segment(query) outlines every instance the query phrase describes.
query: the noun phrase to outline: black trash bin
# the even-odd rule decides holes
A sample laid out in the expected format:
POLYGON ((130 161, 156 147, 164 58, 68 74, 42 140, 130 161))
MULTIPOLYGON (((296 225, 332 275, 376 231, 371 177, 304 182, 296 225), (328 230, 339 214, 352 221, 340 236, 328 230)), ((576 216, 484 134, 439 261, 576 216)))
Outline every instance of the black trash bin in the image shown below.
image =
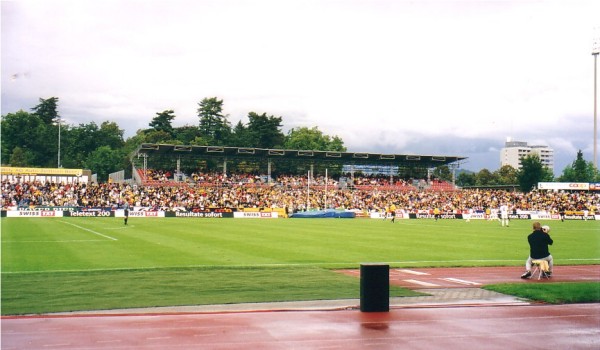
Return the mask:
POLYGON ((360 310, 363 312, 389 312, 389 265, 377 263, 366 263, 360 265, 360 310))

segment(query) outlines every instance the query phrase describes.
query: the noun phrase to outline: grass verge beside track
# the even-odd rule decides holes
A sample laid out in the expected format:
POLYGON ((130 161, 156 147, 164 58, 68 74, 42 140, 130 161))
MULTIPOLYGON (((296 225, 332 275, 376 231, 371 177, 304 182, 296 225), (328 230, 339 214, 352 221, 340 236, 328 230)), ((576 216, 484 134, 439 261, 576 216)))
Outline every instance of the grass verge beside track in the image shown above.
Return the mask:
MULTIPOLYGON (((31 314, 90 310, 99 310, 144 307, 221 304, 233 303, 345 299, 359 298, 360 285, 358 279, 316 267, 283 267, 239 268, 228 267, 224 268, 193 268, 101 271, 40 273, 2 274, 2 315, 31 314)), ((390 286, 390 296, 412 296, 420 294, 398 287, 390 286)))
POLYGON ((600 303, 600 283, 596 282, 569 282, 567 283, 524 284, 500 284, 485 286, 484 289, 490 290, 505 294, 511 295, 536 301, 554 304, 575 303, 600 303))

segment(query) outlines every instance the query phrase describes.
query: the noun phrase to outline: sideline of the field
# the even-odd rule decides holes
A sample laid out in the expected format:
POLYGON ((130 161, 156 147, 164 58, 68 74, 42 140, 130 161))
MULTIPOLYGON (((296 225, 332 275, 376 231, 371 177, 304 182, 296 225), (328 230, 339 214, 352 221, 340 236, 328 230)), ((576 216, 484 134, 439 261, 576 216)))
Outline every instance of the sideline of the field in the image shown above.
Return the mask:
POLYGON ((106 235, 91 229, 87 228, 81 226, 64 220, 60 220, 61 223, 67 224, 77 228, 91 233, 98 236, 103 237, 110 240, 114 241, 118 241, 118 239, 111 236, 106 235))
MULTIPOLYGON (((468 306, 487 306, 530 305, 531 301, 480 288, 487 284, 504 283, 536 283, 590 281, 600 281, 600 265, 571 265, 558 268, 552 280, 535 281, 535 279, 525 280, 519 279, 521 270, 517 267, 481 267, 439 268, 391 269, 390 278, 390 284, 399 285, 424 294, 420 296, 408 297, 391 297, 389 301, 390 308, 439 307, 468 306), (407 283, 406 277, 421 279, 423 284, 407 283), (435 285, 431 282, 442 283, 435 285), (433 287, 423 287, 429 285, 433 287)), ((252 303, 203 305, 174 306, 109 310, 100 310, 57 313, 51 315, 108 315, 213 313, 279 311, 315 311, 360 309, 360 299, 343 299, 335 300, 290 301, 286 302, 252 303)), ((359 278, 359 270, 338 270, 339 273, 348 274, 359 278)))
MULTIPOLYGON (((2 274, 54 273, 59 273, 113 271, 124 271, 133 270, 137 271, 152 270, 162 270, 174 268, 187 268, 210 269, 221 268, 226 269, 247 268, 274 268, 297 267, 347 268, 351 266, 359 267, 363 262, 341 262, 337 263, 329 262, 327 263, 283 263, 240 265, 183 265, 161 266, 133 267, 104 268, 96 269, 72 269, 50 270, 18 271, 1 271, 2 274)), ((375 262, 390 265, 390 268, 400 268, 395 266, 400 266, 409 267, 406 265, 429 266, 438 266, 447 264, 451 266, 460 266, 464 264, 477 264, 473 266, 464 266, 464 268, 491 268, 498 264, 502 266, 512 265, 516 263, 524 264, 525 259, 457 259, 453 260, 418 260, 392 261, 388 262, 382 261, 375 262)), ((555 259, 555 264, 569 266, 570 263, 592 262, 596 262, 600 263, 600 258, 571 258, 569 259, 555 259)))
MULTIPOLYGON (((292 311, 321 311, 360 310, 360 299, 343 299, 339 300, 324 300, 254 303, 225 304, 205 305, 177 306, 107 310, 80 311, 47 314, 43 316, 103 316, 136 315, 188 314, 203 313, 235 313, 275 311, 279 312, 292 311)), ((449 288, 445 289, 421 289, 416 291, 426 294, 421 296, 407 297, 391 297, 389 301, 390 309, 413 308, 487 306, 504 306, 531 305, 530 301, 519 298, 479 288, 449 288)))

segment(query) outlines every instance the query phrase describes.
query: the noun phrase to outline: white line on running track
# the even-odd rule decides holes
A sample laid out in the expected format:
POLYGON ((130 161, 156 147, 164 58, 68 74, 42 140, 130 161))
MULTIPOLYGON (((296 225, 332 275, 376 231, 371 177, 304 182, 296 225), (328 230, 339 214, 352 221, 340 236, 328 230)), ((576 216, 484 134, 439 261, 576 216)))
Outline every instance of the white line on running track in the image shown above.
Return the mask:
POLYGON ((78 228, 106 238, 115 241, 119 240, 115 238, 110 236, 105 235, 95 231, 78 225, 62 220, 61 221, 61 222, 78 228))
POLYGON ((421 281, 410 279, 408 280, 404 280, 402 281, 407 282, 423 286, 430 287, 438 287, 439 285, 431 283, 421 281))
POLYGON ((53 347, 59 348, 63 348, 72 344, 70 343, 61 343, 57 344, 44 344, 43 347, 48 348, 55 348, 53 347))
POLYGON ((469 281, 459 279, 455 278, 440 278, 440 279, 445 281, 457 283, 467 285, 481 285, 480 283, 469 281))
POLYGON ((417 271, 406 269, 398 269, 397 271, 406 273, 416 275, 430 275, 429 273, 417 271))

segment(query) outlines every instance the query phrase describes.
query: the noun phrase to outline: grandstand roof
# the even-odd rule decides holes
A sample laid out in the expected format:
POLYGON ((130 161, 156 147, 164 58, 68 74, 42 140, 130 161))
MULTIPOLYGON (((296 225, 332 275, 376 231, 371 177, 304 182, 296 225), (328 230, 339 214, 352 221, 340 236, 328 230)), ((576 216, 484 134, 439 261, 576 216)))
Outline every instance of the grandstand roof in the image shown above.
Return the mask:
POLYGON ((345 164, 372 165, 390 165, 430 168, 446 165, 467 159, 467 157, 436 155, 388 154, 357 152, 346 152, 279 149, 270 149, 239 147, 209 146, 181 145, 142 143, 132 156, 138 156, 143 155, 161 157, 172 157, 183 154, 187 157, 205 159, 209 158, 248 159, 266 159, 275 160, 279 159, 303 161, 330 162, 345 164))

